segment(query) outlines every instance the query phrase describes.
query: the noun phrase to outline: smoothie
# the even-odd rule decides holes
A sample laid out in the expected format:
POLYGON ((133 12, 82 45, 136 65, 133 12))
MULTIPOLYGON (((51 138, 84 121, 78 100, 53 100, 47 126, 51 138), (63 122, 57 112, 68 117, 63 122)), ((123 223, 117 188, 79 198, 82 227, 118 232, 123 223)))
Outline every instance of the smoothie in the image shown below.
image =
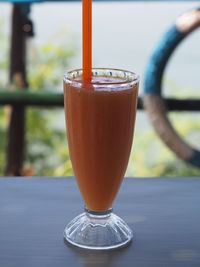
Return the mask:
POLYGON ((110 208, 118 191, 126 170, 132 145, 137 103, 138 84, 133 82, 123 87, 123 82, 127 82, 123 78, 107 77, 94 77, 91 83, 85 83, 80 80, 80 76, 71 83, 64 83, 64 96, 68 142, 69 146, 70 156, 76 178, 87 208, 94 211, 104 211, 110 208))

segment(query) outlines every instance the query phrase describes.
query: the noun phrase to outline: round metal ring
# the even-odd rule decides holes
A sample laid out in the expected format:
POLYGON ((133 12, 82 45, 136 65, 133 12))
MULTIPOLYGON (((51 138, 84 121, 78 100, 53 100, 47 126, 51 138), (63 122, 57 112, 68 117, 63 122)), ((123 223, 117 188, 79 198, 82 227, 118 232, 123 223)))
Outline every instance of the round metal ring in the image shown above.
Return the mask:
POLYGON ((200 26, 200 7, 189 11, 185 13, 178 17, 174 25, 167 31, 158 44, 153 53, 147 66, 144 83, 144 92, 143 103, 146 110, 150 118, 152 124, 155 130, 159 136, 168 147, 181 159, 188 163, 200 168, 200 151, 194 148, 185 142, 174 129, 167 116, 167 108, 162 97, 162 80, 165 69, 169 59, 176 48, 180 44, 183 39, 200 26))

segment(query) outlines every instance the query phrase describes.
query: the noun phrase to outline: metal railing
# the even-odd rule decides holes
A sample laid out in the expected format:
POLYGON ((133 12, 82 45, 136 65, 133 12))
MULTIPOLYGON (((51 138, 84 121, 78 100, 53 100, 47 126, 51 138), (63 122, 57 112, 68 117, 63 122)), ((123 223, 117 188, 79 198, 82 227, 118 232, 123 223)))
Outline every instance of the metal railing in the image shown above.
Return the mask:
MULTIPOLYGON (((18 1, 18 0, 6 1, 0 1, 1 2, 9 2, 13 3, 12 24, 11 44, 10 55, 10 82, 16 84, 16 90, 12 92, 5 90, 0 90, 0 105, 11 105, 12 109, 8 133, 7 159, 6 170, 7 175, 19 176, 22 173, 24 157, 25 137, 25 115, 26 107, 28 106, 53 107, 63 107, 63 93, 41 92, 40 93, 31 91, 28 85, 26 67, 26 39, 34 34, 33 27, 33 23, 29 17, 31 3, 48 2, 53 2, 53 0, 46 1, 34 0, 36 1, 22 0, 18 1)), ((164 99, 166 106, 169 111, 200 111, 200 100, 194 99, 180 100, 167 98, 169 99, 164 99)), ((153 1, 143 0, 144 1, 136 0, 129 0, 127 1, 146 2, 166 2, 162 0, 153 1)), ((139 98, 138 105, 138 109, 143 109, 143 103, 142 98, 139 98)), ((167 2, 184 2, 184 0, 168 0, 167 2)), ((80 1, 78 0, 65 1, 69 2, 80 1)), ((96 0, 100 2, 105 0, 96 0)), ((120 0, 112 0, 115 1, 122 1, 120 0)))
MULTIPOLYGON (((27 106, 48 108, 59 107, 64 107, 63 93, 41 92, 34 92, 30 90, 30 87, 29 89, 22 91, 18 92, 14 91, 15 92, 0 91, 0 106, 3 105, 9 105, 16 106, 14 105, 27 106)), ((171 98, 165 98, 164 100, 168 111, 173 111, 180 112, 184 111, 191 112, 199 112, 200 110, 200 100, 196 99, 191 99, 183 100, 171 98)), ((138 106, 136 107, 140 110, 144 110, 143 104, 142 97, 139 97, 138 102, 138 106)))

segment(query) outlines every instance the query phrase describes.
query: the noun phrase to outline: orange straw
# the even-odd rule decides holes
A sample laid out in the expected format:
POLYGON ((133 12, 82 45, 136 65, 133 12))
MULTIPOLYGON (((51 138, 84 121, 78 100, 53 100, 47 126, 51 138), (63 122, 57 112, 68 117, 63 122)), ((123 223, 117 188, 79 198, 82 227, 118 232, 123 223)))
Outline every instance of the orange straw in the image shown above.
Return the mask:
POLYGON ((83 77, 82 77, 84 81, 91 81, 92 77, 92 0, 82 0, 82 51, 83 49, 82 54, 83 73, 83 77))

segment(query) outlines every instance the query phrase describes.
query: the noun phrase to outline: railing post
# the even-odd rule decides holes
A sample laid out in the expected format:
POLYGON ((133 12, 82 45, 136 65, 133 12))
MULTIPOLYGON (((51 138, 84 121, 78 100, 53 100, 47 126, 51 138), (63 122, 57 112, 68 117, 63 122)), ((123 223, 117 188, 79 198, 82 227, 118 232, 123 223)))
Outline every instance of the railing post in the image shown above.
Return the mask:
MULTIPOLYGON (((30 29, 26 23, 28 20, 26 16, 26 12, 22 12, 25 6, 18 4, 13 4, 12 23, 11 45, 10 56, 10 82, 13 86, 19 90, 23 90, 27 88, 26 65, 26 41, 27 33, 30 29)), ((19 105, 15 105, 11 108, 9 125, 8 130, 8 141, 7 152, 6 175, 16 176, 20 176, 22 175, 25 150, 25 106, 19 105)))

